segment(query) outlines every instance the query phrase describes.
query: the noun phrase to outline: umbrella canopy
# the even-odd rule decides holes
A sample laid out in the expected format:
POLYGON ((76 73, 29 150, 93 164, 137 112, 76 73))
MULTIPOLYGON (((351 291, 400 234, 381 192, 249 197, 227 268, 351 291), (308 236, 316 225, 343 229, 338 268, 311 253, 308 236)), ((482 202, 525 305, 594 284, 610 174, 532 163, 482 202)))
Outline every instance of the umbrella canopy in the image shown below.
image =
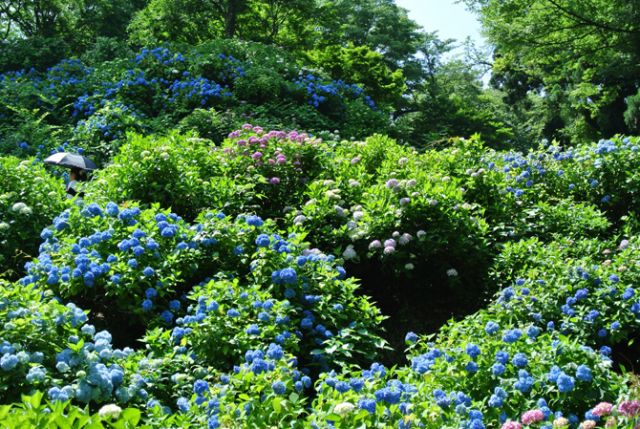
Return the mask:
POLYGON ((63 152, 59 152, 50 156, 44 160, 44 163, 62 166, 72 168, 77 168, 85 170, 94 170, 98 168, 95 163, 89 159, 81 155, 63 152))

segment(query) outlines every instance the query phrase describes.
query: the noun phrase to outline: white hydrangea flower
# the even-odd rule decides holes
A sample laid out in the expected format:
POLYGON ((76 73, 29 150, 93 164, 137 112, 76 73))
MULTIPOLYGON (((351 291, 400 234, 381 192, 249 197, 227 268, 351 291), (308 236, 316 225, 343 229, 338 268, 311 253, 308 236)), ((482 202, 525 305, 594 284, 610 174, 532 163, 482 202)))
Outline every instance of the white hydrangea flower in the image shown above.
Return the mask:
POLYGON ((450 269, 448 269, 446 273, 448 277, 457 277, 458 275, 458 273, 456 269, 452 268, 450 269))
POLYGON ((335 413, 341 416, 344 416, 352 412, 355 408, 354 404, 353 404, 349 402, 343 402, 335 405, 334 410, 335 413))
POLYGON ((114 404, 109 404, 105 405, 100 409, 98 413, 101 419, 118 419, 122 411, 122 410, 118 405, 114 404))
POLYGON ((16 202, 18 203, 13 204, 12 209, 14 211, 19 212, 23 210, 25 208, 27 208, 27 206, 25 203, 21 202, 16 202))
POLYGON ((373 240, 368 246, 370 250, 378 249, 382 247, 382 242, 381 244, 380 240, 373 240))

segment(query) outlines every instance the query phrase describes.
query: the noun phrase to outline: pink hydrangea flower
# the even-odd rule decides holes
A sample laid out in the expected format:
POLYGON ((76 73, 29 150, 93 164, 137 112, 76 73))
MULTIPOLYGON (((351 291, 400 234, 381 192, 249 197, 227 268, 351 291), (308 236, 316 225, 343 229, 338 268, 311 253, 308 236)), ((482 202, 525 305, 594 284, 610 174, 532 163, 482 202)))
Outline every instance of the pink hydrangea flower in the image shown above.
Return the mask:
POLYGON ((262 158, 263 154, 260 152, 258 151, 252 154, 252 158, 255 160, 260 160, 258 159, 262 158))
POLYGON ((597 423, 593 420, 585 420, 585 421, 581 423, 580 428, 583 429, 593 429, 596 427, 597 423))
POLYGON ((537 409, 533 409, 535 410, 530 410, 524 413, 521 418, 522 423, 526 425, 530 425, 533 423, 541 421, 544 419, 544 414, 541 410, 537 409))
POLYGON ((522 429, 522 425, 518 422, 509 420, 502 425, 501 429, 522 429))
POLYGON ((280 182, 280 178, 276 177, 272 177, 269 181, 269 183, 273 184, 274 185, 278 185, 280 182))
POLYGON ((623 415, 627 417, 632 417, 638 415, 640 412, 640 401, 636 400, 631 401, 624 401, 618 405, 618 412, 623 415))
POLYGON ((593 408, 592 413, 597 416, 600 417, 610 414, 612 410, 613 406, 611 403, 606 402, 602 402, 598 404, 593 408))

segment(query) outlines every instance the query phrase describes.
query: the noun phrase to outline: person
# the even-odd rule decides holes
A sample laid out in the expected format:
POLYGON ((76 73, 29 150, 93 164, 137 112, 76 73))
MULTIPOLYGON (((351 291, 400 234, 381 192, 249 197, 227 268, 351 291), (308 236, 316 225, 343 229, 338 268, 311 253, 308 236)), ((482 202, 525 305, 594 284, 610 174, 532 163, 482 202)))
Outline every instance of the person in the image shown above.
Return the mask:
POLYGON ((70 172, 69 179, 66 190, 67 198, 72 198, 77 196, 80 201, 84 196, 84 192, 78 191, 78 182, 86 180, 86 171, 82 169, 78 168, 72 168, 70 172))

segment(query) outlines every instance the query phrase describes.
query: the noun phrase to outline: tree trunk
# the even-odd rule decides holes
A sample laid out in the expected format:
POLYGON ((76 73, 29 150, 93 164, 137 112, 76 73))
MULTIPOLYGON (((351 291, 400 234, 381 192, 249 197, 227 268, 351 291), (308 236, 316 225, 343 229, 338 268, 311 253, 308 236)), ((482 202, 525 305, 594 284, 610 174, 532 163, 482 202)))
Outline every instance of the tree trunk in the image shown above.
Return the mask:
POLYGON ((238 15, 246 5, 246 0, 229 0, 226 12, 225 21, 225 37, 230 38, 234 38, 236 31, 237 19, 238 15))

